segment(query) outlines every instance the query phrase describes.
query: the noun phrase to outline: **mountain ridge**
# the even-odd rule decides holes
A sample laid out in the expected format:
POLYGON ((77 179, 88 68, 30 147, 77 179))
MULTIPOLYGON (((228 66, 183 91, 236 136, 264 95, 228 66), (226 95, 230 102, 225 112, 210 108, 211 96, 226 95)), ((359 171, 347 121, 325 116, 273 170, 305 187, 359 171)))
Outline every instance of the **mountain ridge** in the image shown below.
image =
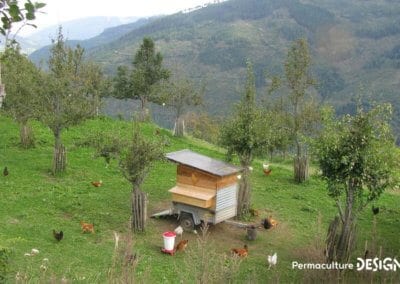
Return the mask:
MULTIPOLYGON (((129 64, 143 37, 148 36, 153 38, 157 47, 163 54, 167 65, 173 69, 178 66, 188 77, 205 82, 207 86, 206 99, 209 103, 207 111, 214 115, 228 115, 233 103, 239 98, 244 75, 245 60, 253 61, 259 95, 263 95, 267 84, 266 73, 270 75, 282 74, 286 52, 293 40, 303 37, 309 41, 313 64, 313 72, 319 82, 317 91, 321 101, 333 104, 339 113, 344 113, 354 111, 357 96, 361 93, 378 101, 391 102, 395 107, 395 126, 400 124, 400 99, 396 92, 400 87, 400 29, 395 25, 400 9, 400 3, 384 0, 374 1, 359 1, 329 0, 322 2, 314 0, 283 0, 278 2, 270 0, 231 0, 186 13, 179 13, 151 20, 145 24, 125 33, 116 39, 99 45, 92 46, 87 50, 90 57, 104 66, 107 73, 113 74, 119 65, 129 64)), ((400 133, 400 126, 395 130, 400 133)))

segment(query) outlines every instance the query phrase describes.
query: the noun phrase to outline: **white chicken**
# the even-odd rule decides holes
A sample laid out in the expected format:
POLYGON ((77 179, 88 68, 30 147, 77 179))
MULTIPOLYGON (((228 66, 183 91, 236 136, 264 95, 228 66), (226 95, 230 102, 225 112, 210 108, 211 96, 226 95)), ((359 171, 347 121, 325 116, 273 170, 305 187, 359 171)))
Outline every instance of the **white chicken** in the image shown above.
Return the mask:
POLYGON ((183 230, 184 229, 180 226, 178 226, 174 231, 178 236, 179 234, 182 239, 183 230))
POLYGON ((30 253, 33 257, 33 255, 37 255, 39 252, 39 250, 38 249, 32 248, 31 253, 30 253))
POLYGON ((268 269, 272 268, 271 267, 271 266, 275 266, 277 263, 277 253, 275 252, 271 257, 269 254, 267 260, 269 265, 268 269))

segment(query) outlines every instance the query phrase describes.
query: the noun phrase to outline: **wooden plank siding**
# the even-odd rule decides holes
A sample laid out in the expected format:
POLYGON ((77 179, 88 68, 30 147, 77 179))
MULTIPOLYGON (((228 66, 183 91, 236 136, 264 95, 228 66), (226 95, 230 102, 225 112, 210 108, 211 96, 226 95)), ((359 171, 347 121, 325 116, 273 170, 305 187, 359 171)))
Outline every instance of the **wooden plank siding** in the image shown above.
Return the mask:
POLYGON ((183 165, 178 165, 177 170, 177 183, 179 183, 193 186, 211 189, 217 189, 224 188, 237 182, 237 178, 236 174, 231 175, 222 177, 216 176, 206 172, 193 168, 183 165))
POLYGON ((216 191, 214 190, 202 188, 183 184, 179 184, 168 191, 172 193, 172 201, 191 205, 203 208, 210 208, 215 207, 215 201, 216 191))

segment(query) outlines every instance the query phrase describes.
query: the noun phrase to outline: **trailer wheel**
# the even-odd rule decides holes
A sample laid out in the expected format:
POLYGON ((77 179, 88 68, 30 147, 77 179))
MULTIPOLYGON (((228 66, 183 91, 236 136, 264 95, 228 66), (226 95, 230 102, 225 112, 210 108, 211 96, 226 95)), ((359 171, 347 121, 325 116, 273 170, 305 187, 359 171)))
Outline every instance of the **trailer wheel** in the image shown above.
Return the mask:
POLYGON ((180 226, 186 231, 193 231, 194 229, 194 221, 192 216, 190 213, 182 212, 180 215, 180 226))

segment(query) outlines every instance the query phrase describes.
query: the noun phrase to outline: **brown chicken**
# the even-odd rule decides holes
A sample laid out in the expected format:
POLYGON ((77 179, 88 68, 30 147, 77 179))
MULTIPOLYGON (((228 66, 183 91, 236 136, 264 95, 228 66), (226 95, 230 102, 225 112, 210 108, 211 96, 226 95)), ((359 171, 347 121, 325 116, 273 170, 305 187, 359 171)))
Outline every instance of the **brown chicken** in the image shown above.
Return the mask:
POLYGON ((95 233, 94 229, 94 225, 89 223, 86 223, 82 221, 80 223, 82 229, 82 233, 88 232, 93 233, 95 233))
POLYGON ((273 171, 270 169, 263 169, 263 171, 266 176, 271 175, 269 174, 273 171))
POLYGON ((188 244, 188 240, 182 240, 177 244, 176 249, 176 251, 185 251, 185 248, 186 250, 188 244))
POLYGON ((53 229, 53 235, 54 237, 57 241, 61 241, 63 238, 63 231, 57 232, 53 229))
POLYGON ((245 244, 243 248, 234 248, 231 250, 233 255, 235 255, 241 257, 247 257, 248 255, 248 246, 245 244))
POLYGON ((101 180, 99 181, 92 181, 91 183, 94 187, 98 187, 102 186, 102 181, 101 180))

